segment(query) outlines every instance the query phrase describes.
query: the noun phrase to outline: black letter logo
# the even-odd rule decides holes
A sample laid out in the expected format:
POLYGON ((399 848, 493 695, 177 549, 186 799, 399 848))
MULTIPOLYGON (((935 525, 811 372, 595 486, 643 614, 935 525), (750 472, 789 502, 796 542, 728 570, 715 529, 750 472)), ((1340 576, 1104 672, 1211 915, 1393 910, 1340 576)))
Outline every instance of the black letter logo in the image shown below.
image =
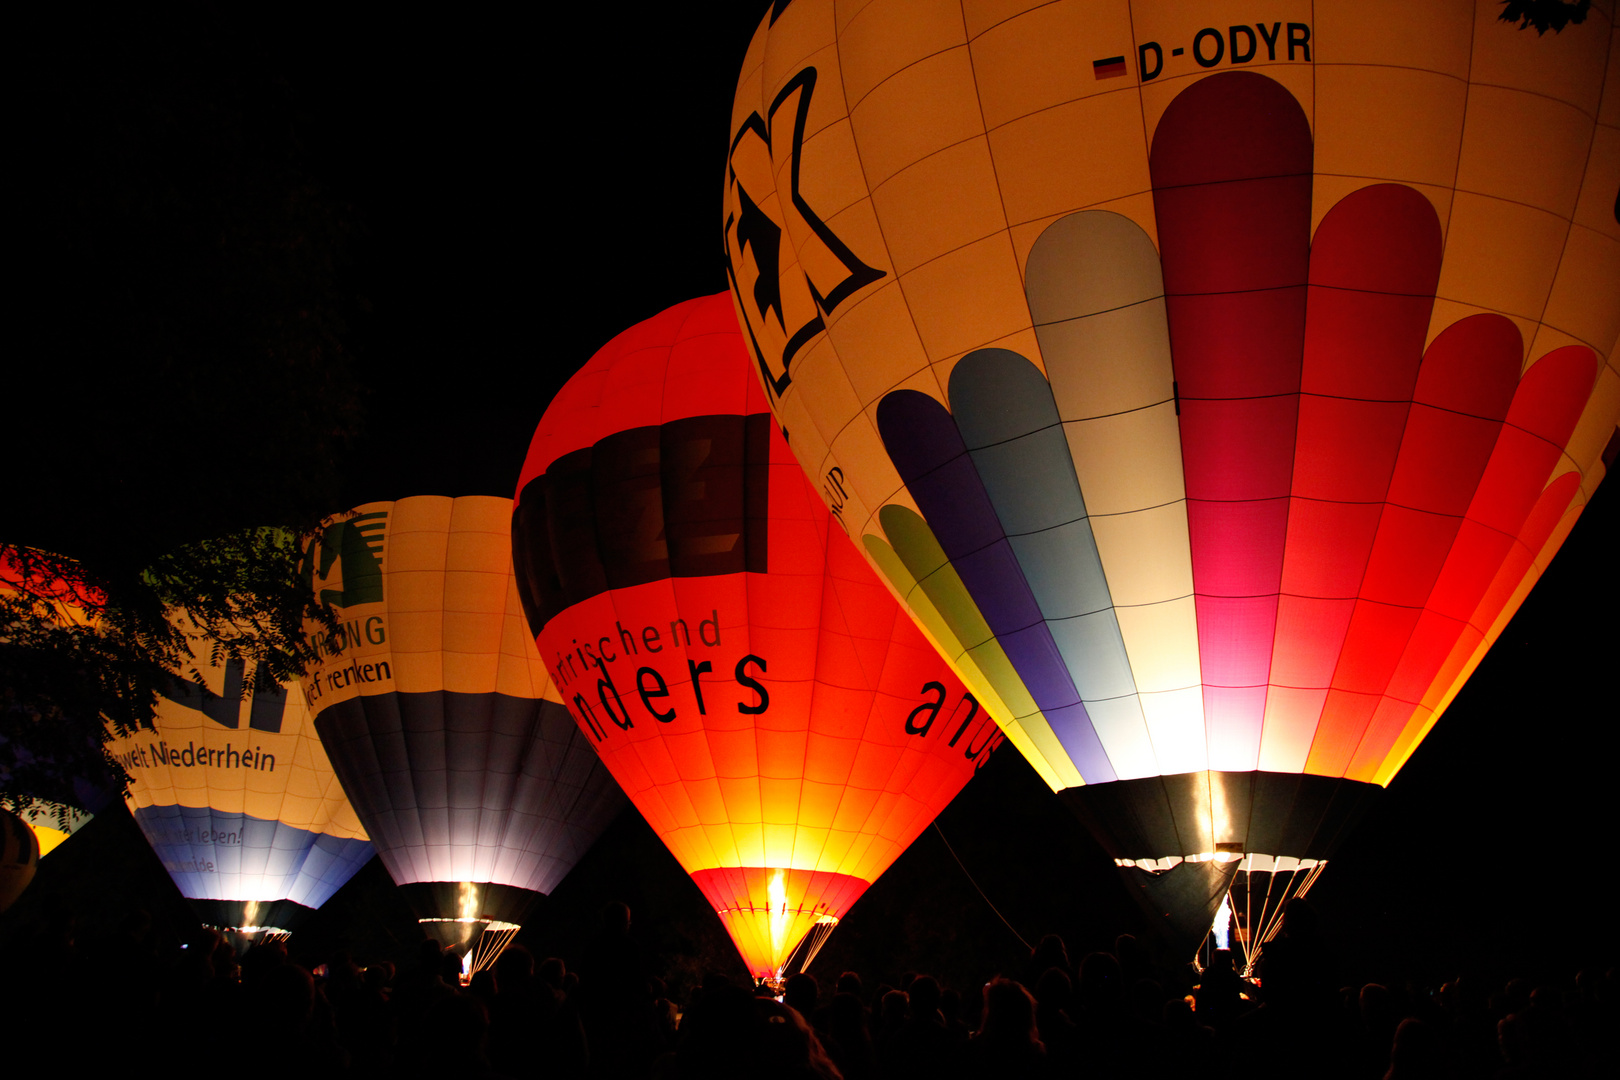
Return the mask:
POLYGON ((805 128, 817 76, 815 67, 807 67, 794 76, 778 94, 765 115, 750 113, 736 132, 730 149, 724 233, 728 274, 752 348, 766 383, 779 398, 791 382, 790 365, 796 353, 825 328, 823 316, 864 286, 886 275, 860 260, 809 205, 799 190, 805 128), (789 215, 793 215, 817 240, 796 253, 798 265, 784 274, 782 256, 789 215), (789 157, 789 206, 774 189, 783 155, 789 157), (791 138, 784 140, 777 126, 777 113, 793 101, 791 138))
POLYGON ((1248 63, 1253 59, 1257 50, 1258 44, 1254 31, 1248 25, 1231 25, 1229 29, 1231 60, 1233 64, 1248 63), (1239 39, 1240 34, 1247 38, 1247 50, 1240 53, 1239 39))
POLYGON ((1195 59, 1200 66, 1207 68, 1217 65, 1223 59, 1225 51, 1225 40, 1222 34, 1216 29, 1207 27, 1199 30, 1195 36, 1193 44, 1193 51, 1195 59), (1207 38, 1214 40, 1214 55, 1206 59, 1204 54, 1203 43, 1207 38))
POLYGON ((766 660, 750 654, 743 657, 738 661, 734 670, 735 677, 738 683, 754 691, 760 697, 757 705, 738 704, 737 709, 740 714, 755 715, 765 712, 769 704, 769 695, 764 685, 749 676, 745 669, 749 663, 757 664, 762 674, 767 671, 766 660))
POLYGON ((930 681, 922 687, 922 692, 934 691, 939 696, 934 701, 927 701, 913 709, 905 721, 905 730, 908 734, 926 736, 938 714, 946 696, 946 689, 940 682, 930 681), (928 717, 919 725, 918 716, 926 712, 928 717))
POLYGON ((1147 42, 1139 46, 1139 60, 1140 80, 1144 82, 1153 80, 1161 73, 1163 62, 1163 52, 1158 42, 1147 42), (1153 62, 1150 70, 1148 62, 1148 56, 1150 49, 1153 55, 1153 62))

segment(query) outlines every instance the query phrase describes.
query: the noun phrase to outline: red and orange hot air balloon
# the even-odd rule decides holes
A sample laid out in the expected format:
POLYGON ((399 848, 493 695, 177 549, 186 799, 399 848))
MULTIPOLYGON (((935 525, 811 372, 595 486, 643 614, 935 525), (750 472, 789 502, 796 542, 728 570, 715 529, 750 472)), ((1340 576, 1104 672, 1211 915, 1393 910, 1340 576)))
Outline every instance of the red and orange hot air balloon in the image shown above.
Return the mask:
POLYGON ((1182 0, 1021 0, 994 5, 874 0, 848 12, 830 0, 799 0, 765 14, 742 67, 733 114, 721 222, 736 303, 757 369, 801 463, 915 616, 1046 781, 1093 826, 1127 874, 1201 936, 1234 873, 1308 884, 1363 803, 1387 785, 1449 704, 1546 566, 1615 458, 1620 387, 1613 351, 1620 325, 1620 99, 1613 3, 1595 3, 1583 22, 1543 36, 1501 21, 1498 2, 1187 3, 1182 0))
POLYGON ((611 340, 562 390, 539 425, 521 475, 513 525, 514 559, 529 622, 563 699, 627 794, 709 899, 756 978, 779 979, 802 943, 804 964, 838 920, 970 778, 1001 738, 997 727, 865 564, 802 476, 766 406, 726 294, 681 304, 611 340))

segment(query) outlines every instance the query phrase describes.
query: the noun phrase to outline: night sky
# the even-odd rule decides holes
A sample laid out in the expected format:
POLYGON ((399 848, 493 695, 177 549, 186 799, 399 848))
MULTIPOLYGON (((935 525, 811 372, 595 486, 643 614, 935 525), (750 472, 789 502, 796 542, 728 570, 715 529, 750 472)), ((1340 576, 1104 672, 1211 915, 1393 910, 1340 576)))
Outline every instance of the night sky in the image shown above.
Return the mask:
MULTIPOLYGON (((227 15, 193 8, 145 31, 174 45, 143 79, 176 81, 177 93, 208 94, 217 68, 267 97, 270 113, 294 134, 300 166, 349 223, 343 343, 365 389, 366 434, 340 466, 343 505, 422 494, 511 496, 529 436, 555 390, 614 334, 680 301, 724 289, 719 203, 731 96, 743 52, 764 4, 752 2, 685 5, 583 5, 564 22, 448 13, 410 22, 403 9, 334 13, 321 6, 279 5, 227 15)), ((1462 970, 1558 970, 1616 956, 1613 892, 1599 882, 1615 815, 1607 784, 1615 753, 1615 495, 1605 490, 1470 684, 1340 853, 1313 893, 1364 977, 1434 976, 1462 970)), ((972 875, 971 882, 932 830, 871 890, 831 940, 816 971, 827 980, 847 966, 893 980, 903 969, 944 971, 959 984, 1017 964, 1021 947, 980 896, 980 888, 1027 940, 1060 929, 1076 951, 1104 945, 1137 916, 1100 850, 1007 746, 941 818, 941 829, 972 875)), ((562 888, 526 939, 542 955, 578 948, 602 902, 623 897, 636 909, 638 932, 681 973, 729 962, 719 921, 633 812, 620 820, 562 888)), ((48 902, 107 917, 76 891, 118 881, 122 898, 185 919, 132 827, 103 826, 94 855, 54 854, 19 911, 48 902)), ((331 917, 310 939, 378 949, 412 928, 376 861, 329 905, 331 917)), ((129 27, 98 24, 81 15, 39 15, 47 60, 91 69, 129 27)), ((36 130, 49 130, 51 102, 34 98, 36 130)))

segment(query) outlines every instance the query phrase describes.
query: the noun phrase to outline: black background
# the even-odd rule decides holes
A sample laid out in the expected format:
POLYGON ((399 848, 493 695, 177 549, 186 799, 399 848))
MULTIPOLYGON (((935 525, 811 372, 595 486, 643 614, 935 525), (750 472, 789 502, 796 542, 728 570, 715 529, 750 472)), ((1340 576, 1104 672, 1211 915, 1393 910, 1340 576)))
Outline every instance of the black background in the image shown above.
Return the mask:
MULTIPOLYGON (((301 164, 352 227, 341 283, 347 303, 344 343, 365 389, 366 435, 339 465, 344 505, 421 494, 509 496, 537 418, 563 381, 615 333, 680 301, 726 287, 719 236, 722 172, 735 77, 762 3, 583 5, 562 18, 293 5, 171 8, 164 16, 40 13, 14 42, 37 72, 95 89, 100 65, 133 25, 167 45, 149 78, 222 68, 263 93, 295 135, 301 164)), ((1612 490, 1599 496, 1538 588, 1448 713, 1325 873, 1316 891, 1353 978, 1444 977, 1458 972, 1551 974, 1615 958, 1614 891, 1604 883, 1615 816, 1608 785, 1615 755, 1615 511, 1612 490)), ((1027 940, 1057 929, 1079 953, 1136 926, 1136 912, 1100 850, 1007 747, 855 908, 813 969, 826 981, 846 967, 892 981, 904 970, 935 970, 960 987, 1018 965, 1025 953, 989 903, 1027 940)), ((677 984, 718 966, 742 974, 715 917, 639 817, 628 811, 564 883, 523 938, 541 955, 577 956, 606 900, 628 900, 644 943, 662 956, 677 984)), ((7 944, 47 919, 75 916, 88 940, 140 908, 175 936, 189 932, 185 907, 126 816, 106 814, 44 863, 33 888, 0 925, 7 944)), ((351 947, 363 961, 403 949, 416 928, 375 860, 294 944, 309 963, 330 946, 351 947)), ((52 130, 52 101, 40 94, 26 98, 31 132, 52 130)), ((276 430, 231 433, 274 451, 276 430)), ((181 93, 210 94, 211 76, 185 80, 181 93)), ((21 460, 45 470, 46 454, 23 448, 21 460)), ((13 202, 13 214, 27 221, 38 209, 13 202)))

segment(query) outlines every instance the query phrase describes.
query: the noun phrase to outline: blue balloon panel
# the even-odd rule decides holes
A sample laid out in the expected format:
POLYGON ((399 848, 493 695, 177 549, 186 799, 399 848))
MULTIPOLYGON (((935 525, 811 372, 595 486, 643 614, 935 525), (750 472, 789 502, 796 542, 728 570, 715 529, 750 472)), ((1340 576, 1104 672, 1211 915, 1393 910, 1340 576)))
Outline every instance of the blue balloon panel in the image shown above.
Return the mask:
POLYGON ((371 858, 375 849, 368 840, 344 839, 240 813, 217 812, 206 808, 155 805, 134 809, 135 819, 182 894, 191 899, 246 900, 291 900, 312 909, 319 907, 371 858))

